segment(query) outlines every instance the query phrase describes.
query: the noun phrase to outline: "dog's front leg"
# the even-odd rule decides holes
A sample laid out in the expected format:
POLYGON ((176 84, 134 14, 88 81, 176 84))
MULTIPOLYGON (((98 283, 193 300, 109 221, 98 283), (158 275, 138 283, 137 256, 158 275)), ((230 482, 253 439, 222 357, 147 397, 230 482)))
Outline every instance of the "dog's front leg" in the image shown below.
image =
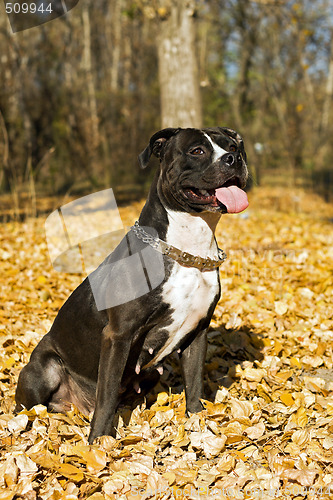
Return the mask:
POLYGON ((123 335, 121 336, 112 331, 109 324, 103 330, 101 345, 101 351, 98 376, 96 402, 95 410, 91 424, 91 429, 89 437, 89 443, 93 443, 94 439, 99 436, 106 435, 111 435, 115 436, 115 430, 112 425, 118 402, 120 385, 128 357, 131 345, 130 340, 123 335))
POLYGON ((203 380, 204 368, 207 346, 207 339, 206 330, 202 330, 194 339, 180 354, 180 359, 186 399, 186 411, 194 413, 203 410, 200 400, 203 398, 203 380))

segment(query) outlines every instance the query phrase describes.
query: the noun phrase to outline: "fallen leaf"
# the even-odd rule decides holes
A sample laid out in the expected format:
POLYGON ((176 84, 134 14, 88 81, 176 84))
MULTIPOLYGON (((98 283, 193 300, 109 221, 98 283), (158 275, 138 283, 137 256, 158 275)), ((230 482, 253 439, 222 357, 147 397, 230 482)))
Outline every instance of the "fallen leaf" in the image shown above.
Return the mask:
POLYGON ((29 419, 27 415, 23 414, 20 414, 8 421, 8 424, 7 424, 9 432, 12 433, 21 432, 26 429, 29 419))

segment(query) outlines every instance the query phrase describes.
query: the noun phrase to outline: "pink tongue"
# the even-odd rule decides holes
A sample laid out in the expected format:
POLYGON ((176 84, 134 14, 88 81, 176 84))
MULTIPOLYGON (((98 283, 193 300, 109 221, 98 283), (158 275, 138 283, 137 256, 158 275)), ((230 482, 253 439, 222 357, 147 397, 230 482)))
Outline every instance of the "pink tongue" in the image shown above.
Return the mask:
POLYGON ((232 186, 227 187, 223 187, 216 189, 215 193, 216 197, 222 204, 226 206, 228 213, 238 213, 243 211, 247 208, 249 204, 247 196, 245 192, 233 184, 232 186))

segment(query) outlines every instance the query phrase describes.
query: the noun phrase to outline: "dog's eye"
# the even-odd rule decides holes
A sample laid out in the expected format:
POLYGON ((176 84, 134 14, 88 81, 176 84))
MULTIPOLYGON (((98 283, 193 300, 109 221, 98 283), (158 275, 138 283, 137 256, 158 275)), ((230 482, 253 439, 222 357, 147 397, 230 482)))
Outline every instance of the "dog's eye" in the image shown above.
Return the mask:
POLYGON ((232 152, 236 152, 237 151, 237 147, 235 145, 231 145, 229 148, 229 151, 232 152))
POLYGON ((198 147, 194 149, 189 152, 193 155, 200 155, 204 154, 204 152, 202 148, 198 147))

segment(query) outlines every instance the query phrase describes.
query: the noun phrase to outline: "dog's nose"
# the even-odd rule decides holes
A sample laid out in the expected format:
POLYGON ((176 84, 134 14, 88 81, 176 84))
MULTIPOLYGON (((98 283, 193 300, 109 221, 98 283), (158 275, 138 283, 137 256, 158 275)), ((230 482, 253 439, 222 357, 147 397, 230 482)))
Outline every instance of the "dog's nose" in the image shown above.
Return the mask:
POLYGON ((233 154, 227 153, 221 157, 221 161, 227 165, 228 166, 232 166, 234 164, 235 160, 235 158, 233 154))

